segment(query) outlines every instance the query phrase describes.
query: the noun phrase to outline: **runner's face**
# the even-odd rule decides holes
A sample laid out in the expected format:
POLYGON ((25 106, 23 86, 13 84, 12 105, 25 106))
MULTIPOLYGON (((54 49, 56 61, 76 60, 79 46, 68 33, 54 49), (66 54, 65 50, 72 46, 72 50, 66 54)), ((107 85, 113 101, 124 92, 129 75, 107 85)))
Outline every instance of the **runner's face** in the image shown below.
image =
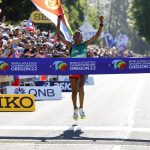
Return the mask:
POLYGON ((82 39, 82 34, 79 32, 75 32, 73 36, 74 41, 77 42, 75 41, 80 41, 81 43, 82 39))

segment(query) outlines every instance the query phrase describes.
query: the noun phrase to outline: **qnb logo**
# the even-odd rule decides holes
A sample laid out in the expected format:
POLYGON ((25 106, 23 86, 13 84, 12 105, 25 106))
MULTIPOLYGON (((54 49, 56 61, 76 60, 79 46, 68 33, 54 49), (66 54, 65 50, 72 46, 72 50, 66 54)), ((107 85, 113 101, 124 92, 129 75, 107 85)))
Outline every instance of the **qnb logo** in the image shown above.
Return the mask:
POLYGON ((9 69, 9 64, 4 62, 5 61, 0 61, 0 70, 5 71, 9 69))
POLYGON ((16 88, 14 91, 15 94, 25 94, 26 93, 25 89, 18 87, 20 88, 16 88))
POLYGON ((55 69, 55 70, 59 70, 64 71, 66 70, 68 66, 65 62, 61 61, 55 61, 53 65, 55 69))
POLYGON ((121 60, 114 60, 112 63, 114 67, 114 69, 118 69, 117 68, 121 70, 124 70, 126 66, 126 62, 125 62, 121 60))

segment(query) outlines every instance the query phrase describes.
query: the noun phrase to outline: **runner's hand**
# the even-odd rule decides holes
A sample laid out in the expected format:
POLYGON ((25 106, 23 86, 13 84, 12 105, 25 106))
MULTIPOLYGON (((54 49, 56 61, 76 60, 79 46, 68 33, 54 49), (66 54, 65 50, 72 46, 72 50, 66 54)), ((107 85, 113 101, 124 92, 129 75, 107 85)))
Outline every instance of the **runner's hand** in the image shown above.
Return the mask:
POLYGON ((100 24, 103 24, 104 20, 104 17, 102 16, 98 16, 99 20, 100 20, 100 24))

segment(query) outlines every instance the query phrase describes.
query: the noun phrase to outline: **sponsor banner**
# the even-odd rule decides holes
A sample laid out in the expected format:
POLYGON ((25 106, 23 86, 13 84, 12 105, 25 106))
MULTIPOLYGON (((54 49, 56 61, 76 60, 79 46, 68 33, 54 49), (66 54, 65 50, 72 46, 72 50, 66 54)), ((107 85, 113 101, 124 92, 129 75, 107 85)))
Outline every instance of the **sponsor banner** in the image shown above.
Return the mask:
POLYGON ((35 23, 43 23, 41 24, 46 23, 52 23, 50 19, 47 18, 44 14, 39 11, 33 11, 30 16, 31 20, 35 23))
MULTIPOLYGON (((69 80, 67 81, 39 81, 35 82, 35 85, 38 86, 59 86, 60 87, 62 92, 71 92, 72 88, 71 90, 71 84, 69 80)), ((85 85, 94 85, 94 81, 93 77, 88 77, 88 78, 85 83, 85 85)))
POLYGON ((59 86, 61 88, 62 92, 70 92, 71 90, 71 85, 69 81, 38 81, 34 83, 36 84, 34 85, 39 86, 59 86))
POLYGON ((80 74, 115 74, 136 73, 150 73, 150 58, 56 58, 50 58, 52 59, 47 58, 43 59, 44 58, 27 58, 29 59, 23 58, 0 58, 0 74, 3 75, 43 75, 41 74, 48 75, 59 75, 80 74))
MULTIPOLYGON (((72 88, 71 90, 71 86, 70 82, 69 77, 67 78, 67 75, 66 78, 67 79, 69 79, 66 81, 39 81, 35 82, 35 85, 38 86, 59 86, 61 88, 62 92, 71 92, 72 88)), ((85 83, 85 85, 94 85, 94 81, 93 77, 88 77, 88 78, 85 83)))
POLYGON ((10 82, 14 80, 13 76, 7 75, 0 75, 0 83, 5 82, 10 82))
POLYGON ((18 86, 19 87, 15 86, 8 86, 6 87, 7 93, 12 94, 34 94, 35 98, 35 100, 58 100, 62 99, 62 97, 61 88, 58 86, 48 87, 42 86, 44 87, 38 86, 28 86, 30 87, 18 86))
POLYGON ((114 41, 114 47, 115 45, 117 49, 121 51, 124 50, 126 50, 128 45, 128 41, 129 39, 127 35, 123 35, 121 34, 115 38, 114 41))
POLYGON ((0 112, 7 112, 5 111, 14 112, 28 112, 35 111, 35 102, 34 95, 32 94, 0 94, 0 112))

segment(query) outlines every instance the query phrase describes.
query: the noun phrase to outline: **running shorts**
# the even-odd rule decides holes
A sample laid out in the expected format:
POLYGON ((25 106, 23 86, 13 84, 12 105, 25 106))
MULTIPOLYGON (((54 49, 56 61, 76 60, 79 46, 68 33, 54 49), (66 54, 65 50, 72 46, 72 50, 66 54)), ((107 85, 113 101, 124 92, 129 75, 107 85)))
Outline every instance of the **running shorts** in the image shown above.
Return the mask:
POLYGON ((82 76, 80 75, 69 75, 69 78, 75 79, 73 78, 78 79, 82 76))

